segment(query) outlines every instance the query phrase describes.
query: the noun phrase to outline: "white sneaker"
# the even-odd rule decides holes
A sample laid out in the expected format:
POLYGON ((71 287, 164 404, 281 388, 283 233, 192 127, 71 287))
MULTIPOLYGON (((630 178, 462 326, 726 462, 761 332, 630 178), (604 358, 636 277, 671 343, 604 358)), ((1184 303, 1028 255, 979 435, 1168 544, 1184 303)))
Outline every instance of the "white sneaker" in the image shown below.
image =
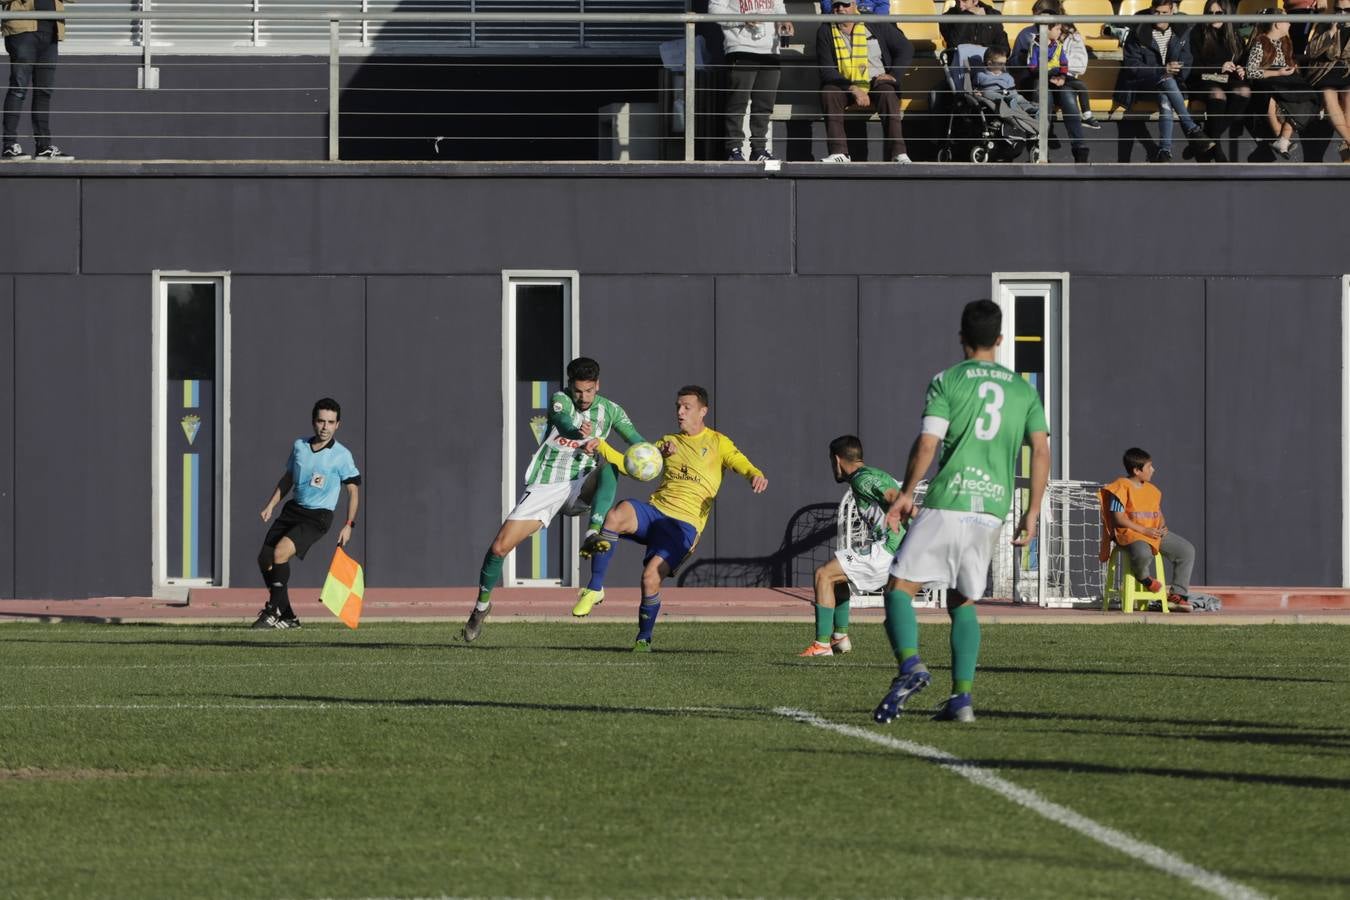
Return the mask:
POLYGON ((851 158, 847 154, 841 153, 836 153, 828 156, 821 160, 822 162, 829 163, 847 163, 851 162, 851 158))
POLYGON ((912 163, 911 159, 906 152, 896 155, 893 161, 896 163, 905 164, 912 163))
POLYGON ((831 648, 835 654, 845 654, 851 652, 852 648, 848 634, 837 634, 832 636, 830 643, 831 648))

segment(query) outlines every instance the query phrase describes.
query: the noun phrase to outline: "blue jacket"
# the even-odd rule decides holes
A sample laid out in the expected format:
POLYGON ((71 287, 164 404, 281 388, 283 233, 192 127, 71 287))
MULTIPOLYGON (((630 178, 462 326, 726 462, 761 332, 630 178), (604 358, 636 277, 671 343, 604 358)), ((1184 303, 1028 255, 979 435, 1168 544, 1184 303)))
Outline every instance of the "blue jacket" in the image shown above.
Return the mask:
POLYGON ((1151 15, 1140 16, 1142 22, 1131 29, 1124 45, 1123 58, 1116 85, 1114 98, 1116 103, 1127 108, 1133 104, 1136 93, 1152 93, 1167 76, 1165 64, 1169 62, 1180 62, 1182 69, 1174 78, 1180 86, 1188 79, 1193 62, 1190 46, 1190 29, 1173 26, 1165 60, 1161 57, 1152 36, 1156 17, 1151 15))

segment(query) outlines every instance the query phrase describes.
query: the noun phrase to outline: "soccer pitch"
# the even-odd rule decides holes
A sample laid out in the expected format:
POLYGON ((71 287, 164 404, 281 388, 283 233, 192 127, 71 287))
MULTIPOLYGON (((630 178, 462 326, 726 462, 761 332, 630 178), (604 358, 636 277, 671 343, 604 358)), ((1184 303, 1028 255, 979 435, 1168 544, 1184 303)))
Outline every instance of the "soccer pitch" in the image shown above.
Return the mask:
POLYGON ((802 624, 660 624, 653 655, 631 654, 632 625, 492 623, 474 646, 455 641, 455 624, 370 623, 353 633, 334 623, 286 633, 202 626, 10 625, 0 629, 0 895, 23 897, 853 896, 864 897, 1342 897, 1349 893, 1350 673, 1343 626, 986 625, 973 726, 929 722, 925 714, 947 693, 947 629, 925 624, 920 637, 935 683, 890 727, 872 726, 869 714, 895 669, 880 625, 854 626, 855 653, 834 659, 797 660, 811 627, 802 624))

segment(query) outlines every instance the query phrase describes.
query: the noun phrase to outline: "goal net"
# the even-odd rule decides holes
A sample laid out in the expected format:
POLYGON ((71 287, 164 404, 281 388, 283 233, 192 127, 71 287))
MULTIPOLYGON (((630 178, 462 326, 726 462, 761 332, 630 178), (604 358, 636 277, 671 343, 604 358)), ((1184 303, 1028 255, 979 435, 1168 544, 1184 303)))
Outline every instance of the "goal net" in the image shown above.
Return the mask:
MULTIPOLYGON (((1029 495, 1028 488, 1015 489, 1013 506, 1002 526, 983 599, 1000 599, 1052 608, 1069 608, 1099 605, 1102 597, 1104 565, 1098 560, 1100 529, 1099 483, 1054 479, 1048 485, 1036 539, 1023 548, 1010 544, 1029 495)), ((857 549, 868 544, 866 524, 857 514, 851 491, 845 493, 838 506, 836 548, 857 549)), ((858 608, 880 607, 883 603, 879 593, 859 593, 851 588, 853 605, 858 608)), ((914 602, 916 606, 945 606, 944 590, 928 590, 914 602)), ((921 508, 927 485, 926 481, 916 489, 916 500, 921 508)))

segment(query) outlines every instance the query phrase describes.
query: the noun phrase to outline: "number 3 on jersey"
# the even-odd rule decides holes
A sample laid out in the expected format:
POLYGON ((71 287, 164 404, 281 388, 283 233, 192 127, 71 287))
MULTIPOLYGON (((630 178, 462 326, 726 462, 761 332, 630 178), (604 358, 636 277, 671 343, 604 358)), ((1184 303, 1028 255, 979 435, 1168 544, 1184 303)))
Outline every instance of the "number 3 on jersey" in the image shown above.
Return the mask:
POLYGON ((998 434, 1001 423, 1001 411, 1005 398, 1003 387, 993 382, 984 382, 979 385, 978 394, 980 399, 986 401, 982 412, 976 419, 974 431, 976 438, 987 441, 992 439, 998 434))

